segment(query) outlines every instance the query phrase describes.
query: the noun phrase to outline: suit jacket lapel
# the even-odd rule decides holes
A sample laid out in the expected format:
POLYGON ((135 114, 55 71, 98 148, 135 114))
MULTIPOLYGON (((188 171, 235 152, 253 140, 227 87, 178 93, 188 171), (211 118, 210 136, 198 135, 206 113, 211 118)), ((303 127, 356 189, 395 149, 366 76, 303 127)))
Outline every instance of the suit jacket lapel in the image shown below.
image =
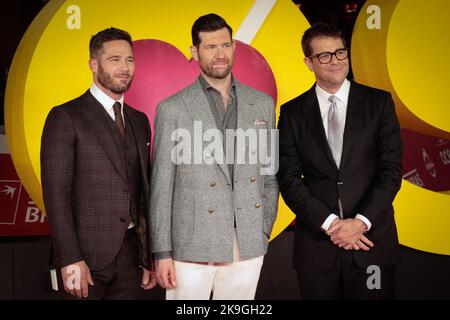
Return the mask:
MULTIPOLYGON (((189 113, 194 121, 200 121, 202 125, 202 135, 205 130, 210 129, 215 129, 219 130, 214 119, 209 103, 200 83, 198 79, 191 85, 186 89, 186 93, 184 98, 185 106, 189 109, 189 113)), ((223 163, 217 163, 218 166, 223 173, 231 184, 231 179, 228 168, 224 160, 223 163)), ((219 142, 222 143, 223 140, 219 142)), ((222 149, 223 151, 223 144, 222 149)))
POLYGON ((127 180, 127 175, 121 161, 111 132, 106 121, 108 120, 105 115, 102 109, 103 107, 92 95, 88 90, 82 97, 81 101, 82 105, 81 111, 82 115, 93 134, 104 150, 119 173, 126 182, 127 180))
POLYGON ((347 107, 346 121, 343 140, 343 148, 340 168, 344 168, 345 162, 349 155, 351 148, 352 143, 357 135, 358 130, 358 126, 360 122, 358 119, 361 119, 362 111, 360 99, 361 99, 360 90, 359 92, 358 84, 352 81, 350 89, 347 107))
POLYGON ((149 159, 149 149, 144 145, 143 140, 144 140, 148 143, 150 142, 150 138, 142 127, 142 126, 138 125, 139 120, 135 118, 134 113, 130 109, 128 105, 124 104, 124 111, 125 117, 129 120, 127 123, 129 127, 128 133, 133 134, 136 142, 139 156, 141 171, 145 180, 146 185, 148 183, 147 179, 147 175, 146 168, 147 159, 149 159))
POLYGON ((236 82, 236 93, 238 105, 237 112, 237 128, 245 131, 250 128, 252 128, 255 120, 255 101, 251 97, 247 91, 246 93, 245 87, 241 85, 237 80, 236 82))
MULTIPOLYGON (((254 115, 259 113, 254 110, 259 106, 255 105, 256 102, 253 98, 252 94, 242 84, 235 80, 236 85, 237 107, 237 129, 240 130, 246 131, 249 129, 254 129, 254 123, 256 119, 254 115)), ((247 153, 252 152, 249 145, 246 149, 246 161, 250 159, 251 155, 247 153)), ((240 167, 235 165, 234 168, 234 176, 239 176, 236 172, 240 167)), ((270 123, 267 124, 269 130, 270 123)), ((235 153, 239 152, 235 148, 235 153)), ((259 154, 256 155, 259 156, 259 154)))
POLYGON ((308 94, 305 106, 301 107, 305 119, 310 131, 318 144, 319 145, 333 167, 337 170, 337 167, 332 155, 326 136, 319 105, 317 97, 315 90, 315 85, 308 91, 308 94))

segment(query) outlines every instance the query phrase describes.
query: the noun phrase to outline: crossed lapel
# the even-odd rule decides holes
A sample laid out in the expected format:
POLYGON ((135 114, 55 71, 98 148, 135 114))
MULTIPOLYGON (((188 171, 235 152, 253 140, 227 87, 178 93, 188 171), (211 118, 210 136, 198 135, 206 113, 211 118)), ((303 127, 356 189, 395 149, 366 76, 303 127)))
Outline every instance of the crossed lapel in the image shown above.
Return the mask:
MULTIPOLYGON (((214 129, 219 130, 213 117, 212 111, 207 98, 203 90, 199 80, 197 79, 193 84, 186 88, 185 94, 183 98, 185 105, 188 109, 191 117, 194 121, 200 121, 202 124, 202 133, 209 129, 214 129)), ((229 173, 228 166, 224 163, 216 163, 227 179, 231 183, 231 178, 229 173)), ((220 143, 223 151, 223 140, 217 143, 220 143)), ((203 156, 203 149, 202 151, 202 158, 203 156)), ((202 144, 203 147, 203 141, 202 144)))
MULTIPOLYGON (((255 129, 254 123, 257 118, 258 113, 256 108, 259 107, 255 103, 254 96, 242 84, 236 81, 237 110, 237 129, 243 130, 245 132, 249 129, 255 129)), ((246 152, 250 153, 250 152, 254 153, 255 150, 246 144, 246 152)), ((253 157, 249 154, 246 154, 246 161, 248 161, 253 157)), ((267 130, 270 130, 270 123, 267 123, 267 130)), ((234 170, 238 170, 239 166, 234 166, 234 170)), ((235 173, 234 176, 238 176, 235 173)), ((259 139, 259 136, 256 138, 259 139)), ((238 152, 236 149, 236 153, 238 152)), ((251 141, 248 142, 251 143, 251 141)), ((259 154, 256 155, 259 156, 259 154)))
POLYGON ((123 179, 127 182, 127 174, 125 171, 125 167, 121 160, 113 138, 112 133, 107 122, 108 120, 105 114, 104 110, 102 110, 103 106, 96 100, 88 90, 82 97, 81 102, 81 114, 93 134, 99 143, 103 148, 105 152, 123 179))
POLYGON ((236 80, 236 94, 238 103, 237 114, 237 128, 245 131, 250 128, 252 128, 255 121, 255 116, 256 112, 255 107, 255 102, 244 87, 236 80))

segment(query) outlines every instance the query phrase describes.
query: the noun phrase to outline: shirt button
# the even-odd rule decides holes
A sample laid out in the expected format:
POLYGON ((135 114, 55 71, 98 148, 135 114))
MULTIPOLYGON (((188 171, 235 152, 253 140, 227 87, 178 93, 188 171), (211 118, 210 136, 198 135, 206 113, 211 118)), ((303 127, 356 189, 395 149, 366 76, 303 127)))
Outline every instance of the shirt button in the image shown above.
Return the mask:
POLYGON ((214 213, 214 209, 211 208, 207 211, 211 214, 214 213))
POLYGON ((120 222, 125 222, 126 220, 124 217, 120 217, 120 222))
POLYGON ((216 186, 216 182, 215 181, 211 181, 210 184, 211 188, 212 187, 216 186))
POLYGON ((256 203, 255 206, 256 208, 260 208, 262 206, 258 203, 256 203))
POLYGON ((251 177, 250 181, 253 182, 257 181, 256 180, 256 177, 251 177))
POLYGON ((342 186, 344 183, 345 182, 339 181, 337 183, 338 186, 342 186))

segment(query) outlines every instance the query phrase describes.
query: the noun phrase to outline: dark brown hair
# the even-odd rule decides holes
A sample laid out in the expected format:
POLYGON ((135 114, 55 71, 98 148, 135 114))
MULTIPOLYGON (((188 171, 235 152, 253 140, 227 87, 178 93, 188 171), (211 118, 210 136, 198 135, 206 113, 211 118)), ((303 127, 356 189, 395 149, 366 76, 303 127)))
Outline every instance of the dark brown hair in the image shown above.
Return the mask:
POLYGON ((194 23, 191 30, 192 42, 195 47, 198 47, 201 41, 199 34, 201 32, 211 32, 223 29, 223 28, 227 28, 230 34, 230 38, 232 38, 232 29, 223 18, 216 14, 210 13, 211 14, 204 15, 198 18, 194 23))
POLYGON ((102 49, 103 43, 110 41, 117 40, 124 40, 128 42, 132 47, 132 39, 129 33, 126 31, 112 27, 101 31, 91 37, 89 45, 90 55, 91 58, 95 58, 98 54, 101 49, 102 49))
POLYGON ((301 43, 302 43, 302 49, 306 57, 311 56, 312 52, 311 43, 313 39, 318 38, 324 37, 339 38, 343 41, 345 47, 345 40, 343 36, 341 31, 335 26, 330 24, 322 23, 316 23, 304 32, 301 43))

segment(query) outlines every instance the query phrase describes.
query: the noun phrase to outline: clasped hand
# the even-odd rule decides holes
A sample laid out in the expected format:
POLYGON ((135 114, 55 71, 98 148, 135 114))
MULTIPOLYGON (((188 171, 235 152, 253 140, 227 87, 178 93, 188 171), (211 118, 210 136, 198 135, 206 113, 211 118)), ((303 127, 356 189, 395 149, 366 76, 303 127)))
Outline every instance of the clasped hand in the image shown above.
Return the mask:
POLYGON ((366 225, 362 220, 349 218, 351 219, 335 219, 326 233, 330 236, 331 241, 337 246, 346 250, 361 250, 368 251, 375 245, 363 234, 366 230, 366 225))

